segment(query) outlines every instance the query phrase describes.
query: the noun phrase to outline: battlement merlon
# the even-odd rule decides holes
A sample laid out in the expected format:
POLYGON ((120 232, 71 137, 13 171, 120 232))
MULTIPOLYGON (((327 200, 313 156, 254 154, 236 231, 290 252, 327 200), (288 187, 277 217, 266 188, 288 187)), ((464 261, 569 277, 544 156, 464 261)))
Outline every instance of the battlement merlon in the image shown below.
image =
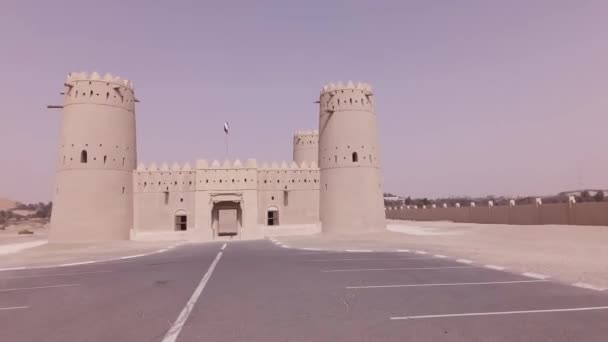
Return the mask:
POLYGON ((318 130, 302 130, 298 131, 295 131, 294 133, 294 137, 307 136, 318 136, 319 134, 318 130))
POLYGON ((325 85, 322 87, 320 92, 321 96, 327 93, 330 93, 339 90, 349 90, 353 89, 358 90, 362 90, 367 95, 372 95, 372 86, 366 83, 358 82, 355 85, 352 81, 348 81, 345 86, 341 81, 336 84, 332 83, 325 85))
POLYGON ((100 82, 111 83, 118 86, 127 88, 134 92, 134 87, 133 82, 127 79, 123 79, 117 76, 107 73, 102 77, 99 73, 95 72, 89 74, 86 72, 72 72, 67 75, 65 82, 67 86, 72 85, 76 82, 81 81, 93 81, 100 82))

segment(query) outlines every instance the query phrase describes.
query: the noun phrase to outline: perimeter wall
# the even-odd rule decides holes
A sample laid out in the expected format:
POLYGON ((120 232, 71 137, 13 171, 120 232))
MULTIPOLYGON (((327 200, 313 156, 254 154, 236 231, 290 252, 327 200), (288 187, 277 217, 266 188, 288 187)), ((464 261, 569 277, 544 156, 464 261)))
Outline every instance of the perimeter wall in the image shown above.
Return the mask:
POLYGON ((532 225, 545 224, 574 225, 593 225, 608 226, 608 202, 588 202, 584 203, 565 203, 485 206, 422 208, 416 208, 412 206, 392 207, 386 207, 386 218, 393 219, 420 221, 450 221, 457 222, 478 223, 532 225))

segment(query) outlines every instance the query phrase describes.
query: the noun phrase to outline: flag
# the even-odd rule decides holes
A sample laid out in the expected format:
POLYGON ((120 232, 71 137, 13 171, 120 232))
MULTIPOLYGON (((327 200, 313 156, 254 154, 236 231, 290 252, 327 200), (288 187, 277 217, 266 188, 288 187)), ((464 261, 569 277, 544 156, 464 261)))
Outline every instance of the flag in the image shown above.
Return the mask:
POLYGON ((229 132, 229 124, 226 120, 224 123, 224 127, 223 127, 225 134, 228 134, 229 132))

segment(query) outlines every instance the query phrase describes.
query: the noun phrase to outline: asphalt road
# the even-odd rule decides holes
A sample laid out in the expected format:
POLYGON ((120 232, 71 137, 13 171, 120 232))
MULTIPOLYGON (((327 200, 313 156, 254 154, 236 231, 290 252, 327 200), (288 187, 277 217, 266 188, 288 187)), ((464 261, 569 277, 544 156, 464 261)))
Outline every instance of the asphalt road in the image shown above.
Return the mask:
POLYGON ((306 251, 280 248, 267 241, 232 242, 222 249, 223 243, 186 245, 161 254, 114 262, 50 269, 0 272, 0 341, 326 341, 608 341, 608 293, 584 289, 426 255, 410 253, 374 253, 306 251))

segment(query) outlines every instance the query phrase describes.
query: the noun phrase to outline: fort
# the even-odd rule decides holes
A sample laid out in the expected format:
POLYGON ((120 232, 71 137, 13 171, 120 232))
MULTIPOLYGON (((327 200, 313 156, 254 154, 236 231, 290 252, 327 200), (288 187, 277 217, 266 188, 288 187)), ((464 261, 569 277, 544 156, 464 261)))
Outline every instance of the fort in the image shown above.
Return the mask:
POLYGON ((293 157, 291 162, 260 163, 254 159, 214 161, 199 159, 190 164, 137 163, 135 106, 137 102, 132 82, 109 74, 104 76, 94 73, 68 73, 63 92, 62 120, 57 159, 56 183, 51 221, 50 242, 87 242, 138 239, 172 238, 199 241, 235 239, 257 239, 272 235, 323 232, 345 234, 380 230, 385 228, 385 218, 373 93, 369 84, 351 82, 325 85, 321 90, 319 98, 319 130, 296 131, 293 138, 293 157))

